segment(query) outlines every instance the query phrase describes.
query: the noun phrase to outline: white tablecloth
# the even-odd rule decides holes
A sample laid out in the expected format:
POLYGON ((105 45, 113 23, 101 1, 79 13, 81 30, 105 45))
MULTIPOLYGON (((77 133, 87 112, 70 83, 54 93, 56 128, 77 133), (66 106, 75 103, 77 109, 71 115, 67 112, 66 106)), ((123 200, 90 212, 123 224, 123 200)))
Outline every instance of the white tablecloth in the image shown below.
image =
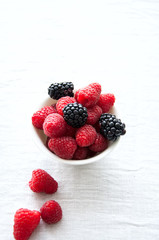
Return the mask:
POLYGON ((12 230, 14 213, 18 208, 39 209, 45 201, 53 199, 59 202, 63 210, 63 219, 57 225, 49 226, 41 221, 30 240, 68 240, 155 240, 159 239, 159 118, 159 2, 154 0, 145 0, 132 1, 128 0, 88 1, 58 1, 42 0, 38 1, 2 0, 0 6, 0 137, 0 239, 7 240, 13 239, 12 230), (103 91, 115 93, 116 99, 116 105, 120 113, 120 117, 127 127, 127 134, 122 138, 117 147, 107 158, 94 164, 77 167, 63 165, 47 158, 34 143, 30 129, 31 115, 47 96, 47 88, 54 81, 69 81, 74 82, 76 88, 96 81, 102 84, 103 91), (59 183, 59 190, 53 195, 38 194, 32 193, 28 186, 32 171, 38 168, 46 169, 59 183))

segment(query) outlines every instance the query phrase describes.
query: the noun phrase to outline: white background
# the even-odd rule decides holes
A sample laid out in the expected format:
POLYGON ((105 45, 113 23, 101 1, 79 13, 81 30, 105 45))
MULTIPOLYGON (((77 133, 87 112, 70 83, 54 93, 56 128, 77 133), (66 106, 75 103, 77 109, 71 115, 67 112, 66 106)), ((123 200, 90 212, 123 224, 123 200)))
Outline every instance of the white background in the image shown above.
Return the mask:
POLYGON ((155 0, 120 0, 78 1, 34 0, 22 1, 0 0, 0 7, 0 161, 0 239, 7 240, 13 239, 12 231, 14 212, 21 207, 39 210, 45 200, 54 199, 59 202, 63 210, 63 220, 55 225, 49 226, 41 222, 30 239, 35 240, 64 240, 68 239, 75 240, 159 240, 159 126, 159 30, 159 1, 155 0), (34 143, 30 129, 31 119, 32 114, 47 96, 47 88, 53 81, 73 81, 76 88, 83 86, 96 81, 102 84, 103 92, 113 92, 116 97, 116 105, 120 113, 120 117, 127 127, 127 134, 123 137, 115 150, 105 159, 93 164, 79 167, 67 166, 48 159, 34 143), (58 192, 52 195, 38 194, 31 192, 27 184, 31 177, 32 171, 38 168, 46 169, 59 183, 58 192))

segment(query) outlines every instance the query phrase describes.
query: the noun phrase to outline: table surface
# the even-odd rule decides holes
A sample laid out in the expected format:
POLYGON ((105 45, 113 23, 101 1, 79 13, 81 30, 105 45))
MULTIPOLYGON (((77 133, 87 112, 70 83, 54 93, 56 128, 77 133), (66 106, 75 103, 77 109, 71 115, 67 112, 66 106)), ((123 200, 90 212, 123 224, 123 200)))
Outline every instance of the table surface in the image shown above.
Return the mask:
POLYGON ((0 206, 1 210, 0 227, 0 238, 7 240, 13 239, 12 231, 14 214, 17 209, 24 208, 39 210, 43 203, 48 200, 53 199, 59 202, 63 210, 63 219, 55 225, 50 226, 41 222, 29 240, 63 240, 67 239, 76 240, 137 240, 159 240, 159 123, 159 16, 159 1, 153 0, 143 0, 133 1, 129 0, 69 1, 32 1, 8 0, 0 2, 0 107, 1 111, 0 126, 0 206), (77 89, 92 82, 98 82, 102 84, 103 92, 113 92, 116 97, 116 105, 120 113, 121 119, 127 124, 127 134, 122 138, 117 147, 107 158, 93 164, 77 167, 64 165, 46 157, 34 143, 31 131, 31 116, 47 95, 47 89, 50 84, 59 81, 73 81, 77 89), (38 194, 32 193, 28 186, 32 171, 38 168, 46 169, 59 183, 59 190, 53 195, 38 194))

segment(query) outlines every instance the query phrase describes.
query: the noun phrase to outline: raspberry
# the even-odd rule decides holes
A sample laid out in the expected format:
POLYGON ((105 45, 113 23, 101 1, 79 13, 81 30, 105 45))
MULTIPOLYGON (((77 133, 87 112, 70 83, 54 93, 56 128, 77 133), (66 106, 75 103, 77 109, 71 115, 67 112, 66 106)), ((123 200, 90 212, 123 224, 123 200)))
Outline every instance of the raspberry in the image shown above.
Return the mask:
POLYGON ((57 202, 53 200, 48 200, 50 201, 45 202, 41 208, 40 211, 41 212, 41 216, 43 220, 44 221, 49 224, 53 224, 56 223, 61 220, 62 216, 62 211, 61 207, 57 202))
POLYGON ((78 128, 82 126, 86 123, 88 115, 87 113, 87 109, 80 104, 76 103, 72 103, 68 104, 63 108, 64 118, 67 123, 68 124, 72 126, 73 127, 78 128))
POLYGON ((75 99, 77 100, 80 89, 76 91, 75 94, 75 99))
POLYGON ((67 96, 68 97, 63 97, 58 100, 56 106, 57 112, 61 115, 63 116, 63 109, 67 104, 71 103, 75 103, 76 102, 75 98, 67 96))
POLYGON ((17 210, 14 216, 14 220, 13 233, 15 239, 18 240, 28 240, 34 230, 38 225, 40 221, 40 212, 33 210, 33 211, 26 209, 20 208, 22 209, 17 210))
POLYGON ((99 121, 98 121, 92 126, 95 128, 97 133, 101 132, 100 131, 99 121))
POLYGON ((41 169, 37 169, 32 172, 32 178, 30 182, 29 181, 29 186, 32 191, 35 192, 39 193, 40 192, 44 192, 48 194, 51 194, 56 192, 58 187, 58 183, 45 171, 41 169))
POLYGON ((75 152, 73 158, 75 160, 82 160, 87 158, 88 150, 88 148, 84 147, 78 147, 75 152))
POLYGON ((39 129, 43 129, 43 124, 45 119, 48 115, 53 113, 57 113, 57 110, 55 109, 51 106, 46 106, 44 107, 40 110, 33 114, 32 119, 32 123, 34 126, 35 127, 39 129))
POLYGON ((97 83, 92 83, 94 84, 91 84, 86 87, 79 90, 78 91, 77 95, 76 93, 77 101, 80 103, 84 106, 87 107, 93 107, 98 101, 100 96, 101 90, 101 85, 97 83))
POLYGON ((101 92, 101 85, 98 83, 92 83, 88 85, 93 88, 97 91, 98 94, 102 93, 101 92))
POLYGON ((48 145, 49 149, 53 152, 58 156, 61 158, 66 159, 72 159, 73 156, 76 149, 77 149, 77 145, 75 139, 71 138, 73 137, 64 136, 64 137, 57 138, 53 138, 49 140, 48 145))
POLYGON ((96 105, 91 108, 87 108, 88 117, 87 120, 87 124, 89 124, 94 125, 99 119, 102 113, 102 109, 97 105, 96 105))
POLYGON ((66 136, 75 137, 75 134, 77 129, 72 127, 73 126, 71 126, 67 124, 66 125, 66 133, 65 134, 66 136))
POLYGON ((93 144, 96 138, 96 133, 97 135, 95 128, 92 126, 87 124, 77 130, 76 135, 76 140, 77 144, 81 147, 85 147, 89 146, 93 144))
POLYGON ((95 156, 96 154, 96 152, 92 151, 88 148, 88 153, 87 158, 91 158, 95 156))
POLYGON ((125 124, 121 122, 121 120, 116 118, 116 116, 111 114, 105 113, 103 113, 100 118, 99 120, 100 130, 101 134, 110 141, 114 141, 122 135, 124 135, 126 132, 125 128, 125 124))
POLYGON ((105 113, 109 112, 110 108, 114 105, 115 101, 115 96, 113 94, 109 93, 107 94, 101 94, 98 103, 97 101, 97 105, 101 107, 103 112, 104 113, 105 113))
POLYGON ((57 83, 51 84, 49 88, 48 89, 48 93, 50 97, 57 100, 61 98, 61 97, 68 96, 72 97, 74 96, 73 92, 74 86, 72 82, 60 82, 62 83, 57 83))
POLYGON ((108 146, 108 142, 107 139, 106 139, 99 133, 97 133, 97 136, 94 143, 89 147, 89 149, 95 152, 101 152, 105 150, 108 146))
POLYGON ((57 113, 53 113, 46 117, 46 118, 43 125, 44 132, 47 136, 51 138, 54 137, 59 137, 65 134, 66 130, 66 123, 62 116, 61 115, 57 113))

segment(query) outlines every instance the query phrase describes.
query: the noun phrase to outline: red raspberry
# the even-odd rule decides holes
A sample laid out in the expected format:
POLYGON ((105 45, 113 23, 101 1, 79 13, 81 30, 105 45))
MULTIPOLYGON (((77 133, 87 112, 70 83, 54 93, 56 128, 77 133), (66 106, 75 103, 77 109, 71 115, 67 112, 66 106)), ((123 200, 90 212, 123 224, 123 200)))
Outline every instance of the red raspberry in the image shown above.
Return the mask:
POLYGON ((114 105, 115 101, 115 96, 113 94, 109 93, 107 94, 101 94, 98 103, 97 101, 97 105, 101 107, 103 112, 104 113, 105 113, 109 112, 110 108, 114 105))
POLYGON ((78 91, 77 95, 76 93, 77 101, 80 103, 84 106, 87 107, 93 107, 98 101, 100 96, 101 90, 101 85, 97 83, 92 83, 94 84, 91 84, 86 87, 79 90, 78 91))
POLYGON ((95 125, 92 126, 96 129, 96 131, 98 134, 100 131, 99 121, 98 120, 95 124, 95 125))
POLYGON ((67 124, 66 125, 66 133, 65 134, 66 136, 75 137, 75 134, 77 129, 72 127, 73 126, 71 126, 67 124))
POLYGON ((77 145, 75 139, 71 138, 73 137, 64 136, 64 137, 57 138, 53 138, 49 140, 48 145, 49 149, 53 152, 58 156, 61 158, 66 159, 72 159, 73 156, 76 149, 77 149, 77 145))
POLYGON ((75 103, 76 102, 75 98, 67 96, 65 97, 60 98, 57 102, 56 107, 58 113, 63 116, 63 109, 67 104, 71 103, 75 103))
POLYGON ((94 152, 89 149, 88 148, 88 153, 87 158, 91 158, 95 156, 96 154, 96 152, 94 152))
POLYGON ((95 89, 96 89, 97 93, 100 94, 101 92, 101 85, 98 83, 93 83, 89 84, 89 86, 95 89))
POLYGON ((62 216, 62 210, 60 206, 56 201, 52 200, 45 202, 43 206, 42 206, 40 210, 42 219, 47 223, 49 224, 53 224, 56 223, 61 220, 62 216))
POLYGON ((93 144, 96 138, 96 133, 97 135, 95 128, 93 126, 86 124, 85 125, 78 129, 76 133, 76 140, 77 144, 81 147, 85 147, 89 146, 93 144))
POLYGON ((33 114, 32 119, 32 123, 35 127, 39 129, 43 129, 43 123, 45 119, 48 115, 53 113, 57 113, 57 110, 51 106, 46 106, 44 107, 40 110, 33 114))
POLYGON ((75 94, 75 98, 77 101, 78 97, 78 96, 80 89, 76 91, 75 94))
POLYGON ((14 216, 14 220, 13 233, 15 239, 18 240, 28 240, 34 230, 38 225, 40 221, 40 212, 33 210, 33 211, 26 209, 20 208, 22 209, 17 210, 14 216))
POLYGON ((88 148, 84 147, 78 147, 75 152, 73 158, 75 160, 82 160, 87 158, 88 150, 88 148))
POLYGON ((66 130, 66 123, 62 116, 60 114, 56 113, 52 114, 51 114, 47 116, 44 122, 43 126, 44 132, 47 136, 51 138, 54 137, 59 137, 65 134, 66 130))
POLYGON ((107 139, 106 139, 99 133, 97 133, 97 136, 94 143, 90 146, 89 147, 90 150, 96 152, 101 152, 105 150, 108 146, 108 142, 107 139))
POLYGON ((44 192, 48 194, 51 194, 56 192, 58 187, 58 183, 45 171, 41 169, 37 169, 32 172, 32 178, 30 182, 29 181, 29 186, 32 191, 35 192, 44 192))
POLYGON ((99 119, 102 113, 102 109, 97 105, 96 105, 91 108, 87 108, 87 115, 88 113, 87 124, 89 124, 94 125, 99 119))

